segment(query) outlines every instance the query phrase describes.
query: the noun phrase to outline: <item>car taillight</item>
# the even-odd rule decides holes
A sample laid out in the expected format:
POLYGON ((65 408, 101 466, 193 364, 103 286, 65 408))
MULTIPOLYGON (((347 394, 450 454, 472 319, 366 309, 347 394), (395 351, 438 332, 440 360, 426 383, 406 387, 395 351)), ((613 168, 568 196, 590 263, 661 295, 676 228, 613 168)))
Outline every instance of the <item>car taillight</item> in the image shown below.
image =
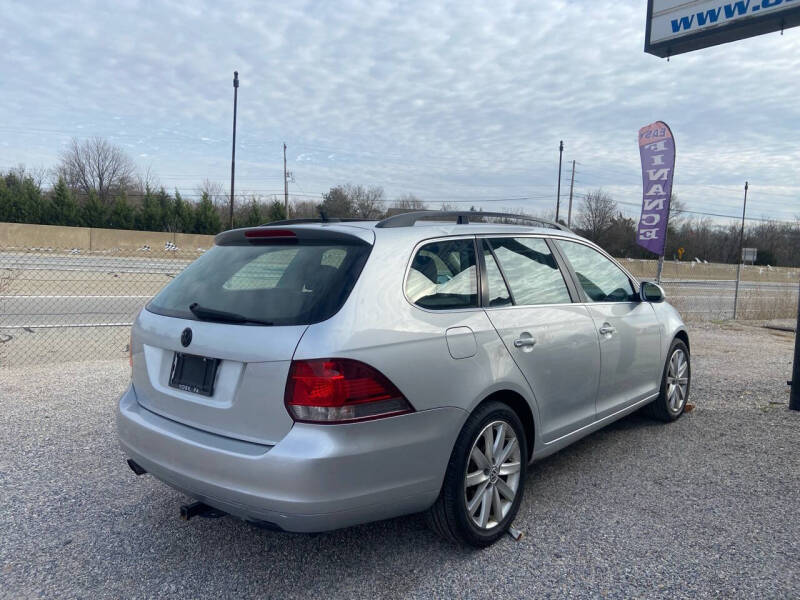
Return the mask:
POLYGON ((330 358, 325 359, 292 361, 285 393, 285 403, 290 414, 295 421, 330 424, 358 421, 398 415, 414 411, 413 407, 390 381, 373 367, 355 360, 330 358))

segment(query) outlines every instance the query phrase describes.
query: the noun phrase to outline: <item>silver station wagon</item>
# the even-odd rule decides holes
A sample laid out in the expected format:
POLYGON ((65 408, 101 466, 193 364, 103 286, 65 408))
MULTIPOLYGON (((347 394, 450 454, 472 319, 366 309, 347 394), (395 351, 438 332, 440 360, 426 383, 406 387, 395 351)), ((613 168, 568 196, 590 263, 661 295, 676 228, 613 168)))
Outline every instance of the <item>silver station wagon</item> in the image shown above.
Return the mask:
POLYGON ((229 514, 267 527, 296 532, 317 532, 423 511, 434 531, 456 542, 482 547, 493 543, 508 529, 521 504, 529 465, 642 406, 663 422, 677 419, 684 410, 690 387, 689 341, 684 324, 657 284, 640 283, 604 251, 558 224, 517 215, 428 211, 396 215, 381 221, 296 220, 220 233, 213 247, 161 291, 136 318, 131 341, 132 383, 119 400, 117 422, 120 442, 136 474, 148 473, 194 499, 181 509, 184 518, 229 514), (535 226, 497 223, 512 218, 535 226))

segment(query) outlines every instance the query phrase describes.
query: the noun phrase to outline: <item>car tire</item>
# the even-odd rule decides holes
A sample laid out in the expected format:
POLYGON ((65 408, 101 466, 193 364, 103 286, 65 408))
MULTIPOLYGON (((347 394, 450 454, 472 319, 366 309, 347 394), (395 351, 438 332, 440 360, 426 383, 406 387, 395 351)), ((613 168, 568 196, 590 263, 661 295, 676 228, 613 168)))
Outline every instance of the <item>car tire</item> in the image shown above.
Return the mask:
POLYGON ((659 395, 652 403, 647 406, 647 412, 651 417, 664 422, 672 422, 679 418, 683 413, 689 397, 691 382, 691 365, 689 349, 683 341, 677 338, 671 344, 664 367, 659 395))
POLYGON ((524 491, 528 458, 528 445, 520 418, 509 406, 500 402, 491 401, 479 406, 466 421, 453 448, 439 497, 426 514, 428 525, 443 538, 456 543, 482 548, 493 544, 505 533, 517 514, 524 491), (488 446, 492 449, 490 453, 485 452, 488 446))

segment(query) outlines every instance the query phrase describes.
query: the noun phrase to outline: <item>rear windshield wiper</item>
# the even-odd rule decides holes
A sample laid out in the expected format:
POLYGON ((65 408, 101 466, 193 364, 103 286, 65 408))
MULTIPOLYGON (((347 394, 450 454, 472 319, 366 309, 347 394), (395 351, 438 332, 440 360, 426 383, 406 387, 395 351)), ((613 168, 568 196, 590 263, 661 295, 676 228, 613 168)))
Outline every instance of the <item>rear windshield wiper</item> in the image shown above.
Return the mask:
POLYGON ((256 319, 252 319, 240 314, 231 312, 217 310, 203 307, 196 302, 189 305, 189 310, 200 320, 221 322, 241 324, 258 324, 272 326, 273 322, 256 319))

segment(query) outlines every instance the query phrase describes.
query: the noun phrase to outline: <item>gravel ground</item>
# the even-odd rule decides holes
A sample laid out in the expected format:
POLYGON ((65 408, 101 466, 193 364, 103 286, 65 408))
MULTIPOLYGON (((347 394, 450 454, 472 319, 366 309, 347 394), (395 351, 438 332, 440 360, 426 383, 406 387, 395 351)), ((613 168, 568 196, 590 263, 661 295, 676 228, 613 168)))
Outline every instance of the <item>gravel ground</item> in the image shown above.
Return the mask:
POLYGON ((534 466, 516 526, 526 532, 520 543, 508 538, 481 552, 445 544, 428 531, 419 515, 313 536, 267 532, 230 518, 181 522, 177 508, 186 498, 147 476, 138 479, 128 470, 114 438, 113 406, 129 375, 126 361, 79 363, 0 370, 0 597, 66 597, 349 597, 537 597, 797 598, 800 594, 800 525, 797 521, 800 471, 797 443, 800 417, 786 407, 793 335, 749 326, 702 324, 693 329, 694 377, 692 396, 696 409, 668 427, 634 414, 534 466))

